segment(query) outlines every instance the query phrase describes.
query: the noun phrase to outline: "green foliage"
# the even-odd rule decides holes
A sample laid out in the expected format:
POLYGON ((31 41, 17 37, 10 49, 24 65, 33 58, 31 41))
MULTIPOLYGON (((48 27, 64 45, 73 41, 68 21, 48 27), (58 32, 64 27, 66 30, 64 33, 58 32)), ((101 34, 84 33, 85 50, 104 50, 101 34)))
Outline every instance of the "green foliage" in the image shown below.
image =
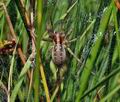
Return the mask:
MULTIPOLYGON (((33 0, 27 0, 23 2, 26 8, 22 9, 20 0, 2 0, 0 3, 0 38, 1 42, 6 39, 13 39, 11 29, 7 22, 6 15, 3 8, 2 3, 4 3, 7 8, 8 13, 10 17, 14 30, 16 33, 16 40, 20 39, 18 44, 19 44, 25 56, 25 63, 22 63, 23 61, 19 55, 18 47, 16 47, 16 53, 14 50, 13 54, 0 55, 0 101, 5 99, 1 96, 5 94, 6 100, 13 102, 17 101, 24 102, 24 101, 31 102, 47 101, 56 102, 60 100, 62 102, 107 102, 116 102, 120 100, 119 94, 120 88, 120 37, 120 21, 119 19, 120 15, 120 11, 116 7, 114 0, 50 0, 36 0, 36 4, 34 16, 34 23, 35 24, 31 26, 29 21, 30 17, 31 9, 30 1, 35 1, 33 0), (49 35, 46 28, 50 28, 58 32, 64 32, 67 40, 69 43, 66 45, 67 59, 64 66, 58 72, 58 69, 52 61, 51 56, 51 47, 54 46, 54 43, 45 41, 43 39, 48 37, 49 35), (35 33, 35 46, 36 54, 34 60, 32 59, 34 56, 30 53, 34 50, 30 44, 31 36, 31 27, 34 27, 35 33), (59 85, 57 82, 59 74, 62 79, 59 85), (26 15, 29 16, 27 20, 25 19, 26 15), (70 40, 74 40, 73 42, 70 40)), ((0 49, 2 49, 1 44, 0 49)))

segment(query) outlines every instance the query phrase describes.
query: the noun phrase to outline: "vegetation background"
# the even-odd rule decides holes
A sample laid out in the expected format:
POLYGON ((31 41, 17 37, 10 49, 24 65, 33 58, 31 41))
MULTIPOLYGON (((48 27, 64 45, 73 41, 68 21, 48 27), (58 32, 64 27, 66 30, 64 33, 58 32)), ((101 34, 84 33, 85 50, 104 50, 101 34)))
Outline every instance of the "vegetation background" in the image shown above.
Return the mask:
POLYGON ((15 39, 16 45, 21 45, 5 50, 12 50, 13 53, 0 53, 0 102, 12 102, 16 101, 17 102, 51 102, 99 102, 97 101, 104 102, 120 102, 120 37, 120 12, 117 8, 114 0, 34 0, 0 0, 0 52, 5 46, 4 40, 10 41, 15 39), (66 36, 68 42, 74 39, 76 39, 72 42, 66 47, 67 56, 67 60, 62 68, 59 69, 61 78, 62 79, 60 83, 57 82, 58 78, 57 68, 54 64, 51 59, 51 46, 54 46, 54 44, 48 41, 43 41, 44 38, 49 38, 49 35, 47 31, 47 26, 54 30, 58 32, 64 32, 66 36), (35 13, 34 14, 34 20, 32 20, 31 12, 35 13), (31 35, 31 34, 35 34, 35 41, 31 35))

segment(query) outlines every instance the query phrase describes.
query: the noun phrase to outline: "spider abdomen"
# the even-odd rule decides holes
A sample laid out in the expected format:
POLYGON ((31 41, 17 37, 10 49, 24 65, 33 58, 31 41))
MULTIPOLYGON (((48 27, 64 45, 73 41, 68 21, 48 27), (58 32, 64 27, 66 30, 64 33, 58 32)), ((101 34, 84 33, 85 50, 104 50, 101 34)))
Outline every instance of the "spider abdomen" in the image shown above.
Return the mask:
POLYGON ((66 53, 64 45, 60 44, 55 44, 52 50, 52 59, 54 63, 58 66, 63 65, 66 59, 66 53))

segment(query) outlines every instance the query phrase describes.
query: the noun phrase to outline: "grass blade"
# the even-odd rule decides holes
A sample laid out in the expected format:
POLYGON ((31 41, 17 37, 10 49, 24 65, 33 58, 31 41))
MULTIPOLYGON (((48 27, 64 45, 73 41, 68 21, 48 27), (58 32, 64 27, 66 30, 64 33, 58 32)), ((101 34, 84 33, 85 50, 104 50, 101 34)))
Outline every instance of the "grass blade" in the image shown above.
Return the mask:
POLYGON ((23 68, 19 76, 17 83, 16 83, 11 95, 10 100, 10 102, 14 102, 18 93, 19 90, 21 86, 26 74, 30 67, 31 63, 30 58, 29 58, 23 68))

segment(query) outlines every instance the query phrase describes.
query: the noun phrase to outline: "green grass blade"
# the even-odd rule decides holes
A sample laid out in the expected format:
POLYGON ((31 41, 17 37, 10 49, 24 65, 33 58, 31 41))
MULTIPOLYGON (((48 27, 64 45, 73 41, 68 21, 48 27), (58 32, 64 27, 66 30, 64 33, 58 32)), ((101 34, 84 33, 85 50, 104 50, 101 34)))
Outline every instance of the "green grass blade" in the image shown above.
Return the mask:
POLYGON ((117 10, 114 5, 113 13, 114 25, 115 25, 116 35, 117 46, 119 59, 120 61, 120 34, 118 22, 119 18, 118 19, 117 21, 117 10))
POLYGON ((120 72, 120 67, 119 67, 116 69, 103 79, 96 85, 91 89, 88 91, 83 95, 82 95, 81 99, 82 99, 86 96, 90 94, 88 93, 90 93, 96 89, 98 87, 102 85, 111 78, 120 72))
POLYGON ((19 76, 17 83, 16 83, 11 95, 10 100, 10 102, 14 102, 18 93, 18 91, 19 91, 21 86, 26 74, 29 69, 31 65, 31 63, 30 58, 29 58, 23 68, 19 76))
POLYGON ((110 92, 109 93, 107 96, 100 100, 100 102, 105 102, 110 98, 117 92, 120 90, 120 85, 115 88, 110 92))
MULTIPOLYGON (((9 93, 11 89, 10 89, 12 85, 13 70, 14 67, 15 57, 16 50, 17 44, 13 52, 13 56, 11 60, 11 63, 9 73, 8 86, 8 91, 9 93)), ((10 101, 10 92, 8 95, 8 102, 10 101)))
POLYGON ((101 42, 103 38, 104 31, 105 31, 110 18, 113 5, 113 1, 110 6, 111 7, 108 7, 104 13, 104 15, 102 19, 101 18, 101 22, 97 35, 97 39, 94 46, 92 47, 91 54, 90 53, 91 57, 89 58, 88 58, 83 71, 80 79, 80 89, 78 93, 78 95, 76 101, 77 102, 79 102, 81 97, 82 97, 83 93, 84 93, 87 86, 87 83, 89 79, 93 66, 95 62, 95 60, 97 57, 97 55, 100 49, 101 42))

